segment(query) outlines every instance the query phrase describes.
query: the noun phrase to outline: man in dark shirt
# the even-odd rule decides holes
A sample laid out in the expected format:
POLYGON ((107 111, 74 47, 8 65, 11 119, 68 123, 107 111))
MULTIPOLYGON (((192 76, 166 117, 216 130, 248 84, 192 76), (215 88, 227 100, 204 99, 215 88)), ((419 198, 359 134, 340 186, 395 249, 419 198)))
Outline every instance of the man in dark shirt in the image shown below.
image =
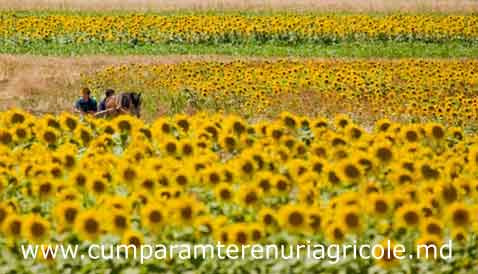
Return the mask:
POLYGON ((97 112, 97 103, 95 99, 90 96, 91 92, 88 88, 83 88, 82 91, 82 96, 75 104, 75 111, 84 114, 93 114, 97 112))

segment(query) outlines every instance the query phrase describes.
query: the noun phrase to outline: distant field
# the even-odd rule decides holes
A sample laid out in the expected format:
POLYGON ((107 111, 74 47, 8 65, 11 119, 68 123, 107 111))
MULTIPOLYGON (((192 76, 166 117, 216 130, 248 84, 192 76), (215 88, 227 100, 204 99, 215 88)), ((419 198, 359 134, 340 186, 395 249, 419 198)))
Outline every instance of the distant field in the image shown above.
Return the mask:
POLYGON ((0 53, 64 56, 98 54, 111 55, 216 54, 247 56, 358 57, 478 57, 478 15, 452 16, 431 14, 405 15, 396 13, 384 16, 380 15, 337 14, 332 13, 303 15, 274 12, 263 14, 242 13, 234 12, 223 14, 218 12, 189 14, 183 13, 169 14, 132 13, 120 14, 109 12, 94 13, 82 12, 38 12, 0 13, 0 53))
POLYGON ((143 117, 149 120, 162 115, 202 110, 238 113, 256 116, 274 116, 284 110, 309 115, 334 113, 340 110, 352 113, 363 121, 372 120, 392 112, 396 118, 406 115, 405 119, 437 119, 460 124, 467 120, 467 126, 474 126, 475 114, 471 109, 454 101, 456 97, 473 99, 477 88, 476 73, 477 61, 473 59, 389 59, 372 58, 362 59, 339 58, 335 59, 303 58, 254 58, 214 56, 175 56, 149 57, 134 56, 121 58, 104 56, 73 58, 0 56, 0 92, 4 107, 18 106, 39 113, 69 110, 81 87, 88 86, 100 98, 106 88, 145 92, 143 117), (436 102, 447 102, 446 110, 438 107, 436 102))
POLYGON ((0 0, 0 9, 33 10, 96 10, 100 11, 105 10, 139 10, 143 11, 148 10, 154 11, 189 10, 246 10, 250 11, 257 10, 298 10, 309 11, 313 10, 326 12, 335 11, 370 12, 386 12, 395 11, 418 12, 464 12, 469 13, 478 10, 478 2, 471 0, 383 0, 345 0, 341 1, 327 0, 224 0, 203 0, 199 1, 191 0, 163 0, 159 1, 147 0, 90 0, 86 1, 80 0, 24 0, 18 1, 4 0, 0 0))

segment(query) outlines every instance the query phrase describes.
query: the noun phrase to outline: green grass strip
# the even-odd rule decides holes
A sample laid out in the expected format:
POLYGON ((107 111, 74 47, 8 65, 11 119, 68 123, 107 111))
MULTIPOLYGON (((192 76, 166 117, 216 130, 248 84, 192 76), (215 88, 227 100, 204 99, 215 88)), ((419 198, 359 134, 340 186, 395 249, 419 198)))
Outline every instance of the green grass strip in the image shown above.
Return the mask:
POLYGON ((284 46, 273 44, 226 44, 214 45, 200 44, 196 45, 186 44, 155 44, 136 46, 128 44, 104 43, 69 44, 64 45, 44 42, 34 42, 27 45, 21 45, 0 41, 0 53, 7 54, 24 54, 54 56, 75 56, 99 54, 104 55, 154 55, 177 54, 181 55, 192 54, 216 54, 238 56, 285 57, 289 56, 306 57, 359 57, 363 58, 374 57, 397 58, 431 57, 438 58, 466 57, 471 58, 478 57, 478 42, 458 42, 436 43, 414 42, 385 42, 381 41, 367 42, 346 42, 328 45, 320 44, 301 44, 290 46, 284 46))

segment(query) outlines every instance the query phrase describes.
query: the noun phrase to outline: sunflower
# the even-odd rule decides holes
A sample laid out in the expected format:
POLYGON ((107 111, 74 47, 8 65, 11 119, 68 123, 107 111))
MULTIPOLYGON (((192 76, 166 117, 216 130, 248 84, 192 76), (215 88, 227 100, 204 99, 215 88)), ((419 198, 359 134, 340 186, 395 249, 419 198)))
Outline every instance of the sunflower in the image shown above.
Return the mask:
POLYGON ((392 126, 392 122, 388 119, 380 119, 382 120, 378 120, 375 124, 375 127, 378 132, 387 132, 391 127, 392 126))
POLYGON ((159 232, 162 227, 168 222, 168 218, 169 218, 168 214, 164 209, 164 207, 154 203, 150 203, 141 209, 141 221, 142 225, 151 231, 158 232, 159 232))
POLYGON ((143 234, 138 231, 134 230, 125 230, 122 237, 121 243, 129 246, 132 245, 136 247, 136 248, 140 248, 141 246, 144 242, 144 238, 143 234))
POLYGON ((131 226, 129 218, 129 214, 125 211, 119 210, 113 210, 108 214, 109 220, 109 230, 114 233, 118 235, 122 235, 125 231, 129 230, 131 226))
POLYGON ((9 130, 5 129, 0 129, 0 144, 2 144, 6 146, 8 146, 12 144, 14 140, 14 138, 12 134, 9 130))
POLYGON ((453 203, 459 200, 461 195, 460 194, 459 190, 453 183, 443 182, 439 182, 436 184, 436 188, 435 192, 438 196, 441 202, 448 205, 453 203))
POLYGON ((345 129, 345 135, 347 136, 348 140, 355 141, 362 139, 365 135, 365 133, 363 129, 356 125, 351 123, 352 124, 348 124, 345 129))
POLYGON ((203 210, 202 204, 195 199, 191 197, 182 197, 175 199, 172 203, 172 208, 173 216, 176 222, 180 224, 187 225, 191 224, 197 215, 203 210))
POLYGON ((374 254, 373 254, 377 261, 377 265, 383 268, 388 269, 398 266, 400 263, 400 258, 403 258, 405 256, 404 252, 396 248, 398 244, 394 241, 389 239, 383 239, 378 245, 383 248, 374 248, 373 250, 374 254), (382 252, 383 249, 383 254, 382 252))
POLYGON ((257 221, 263 225, 264 227, 269 228, 267 227, 272 227, 277 224, 276 211, 271 208, 264 207, 263 206, 257 214, 257 221))
POLYGON ((333 223, 326 226, 326 234, 328 239, 333 243, 340 243, 344 242, 345 238, 346 238, 346 234, 344 230, 340 225, 333 223))
POLYGON ((186 115, 176 115, 174 118, 175 121, 178 126, 183 132, 187 133, 191 127, 191 123, 186 115))
POLYGON ((337 221, 339 225, 343 228, 344 232, 349 233, 356 233, 361 231, 363 227, 363 224, 362 215, 358 207, 354 206, 346 206, 340 208, 338 213, 337 214, 337 221))
POLYGON ((372 151, 373 155, 377 160, 379 162, 383 164, 386 164, 392 161, 394 157, 394 154, 391 146, 384 142, 383 142, 375 144, 372 148, 372 151))
POLYGON ((379 193, 373 193, 367 196, 367 201, 368 211, 374 216, 378 216, 380 217, 385 216, 389 213, 392 208, 392 206, 387 196, 383 194, 379 193))
POLYGON ((192 174, 194 174, 192 170, 189 168, 183 168, 183 169, 176 171, 172 174, 172 179, 175 185, 182 188, 186 187, 192 183, 192 174))
POLYGON ((452 204, 447 208, 447 213, 448 219, 453 227, 456 228, 466 228, 471 224, 472 220, 472 214, 470 210, 464 203, 457 202, 452 204))
POLYGON ((418 163, 418 169, 420 174, 423 179, 428 180, 437 180, 439 179, 441 174, 440 173, 439 169, 438 169, 431 164, 425 161, 420 161, 422 162, 418 163))
POLYGON ((427 218, 426 217, 421 225, 421 231, 423 234, 434 235, 441 237, 443 234, 444 230, 443 225, 441 221, 435 218, 431 217, 427 218))
POLYGON ((188 140, 182 139, 178 142, 179 152, 179 154, 183 157, 189 157, 194 155, 196 148, 192 142, 188 140))
POLYGON ((442 238, 436 235, 430 234, 426 235, 424 235, 419 238, 416 240, 417 252, 418 253, 422 256, 427 259, 436 259, 439 250, 443 242, 442 238))
POLYGON ((4 203, 0 203, 0 227, 1 227, 3 223, 10 214, 12 214, 12 208, 6 204, 4 203))
POLYGON ((256 243, 261 241, 265 236, 265 232, 264 227, 262 224, 258 223, 250 223, 252 224, 248 224, 248 228, 250 235, 251 242, 255 242, 256 243))
POLYGON ((136 189, 147 191, 154 192, 157 186, 158 179, 156 178, 154 173, 152 171, 148 171, 144 173, 146 174, 140 175, 140 176, 138 180, 136 182, 136 189))
POLYGON ((102 222, 103 216, 99 211, 93 210, 91 209, 80 212, 76 218, 74 227, 75 231, 81 239, 86 240, 96 240, 102 234, 103 228, 104 223, 102 222))
POLYGON ((134 131, 134 130, 138 124, 139 124, 137 118, 136 120, 133 116, 127 115, 121 115, 116 117, 113 121, 114 124, 117 131, 123 133, 128 133, 134 131))
POLYGON ((287 177, 282 175, 273 175, 272 180, 273 187, 272 191, 274 194, 281 195, 288 195, 291 188, 292 188, 291 183, 287 177))
POLYGON ((453 240, 459 243, 464 243, 470 238, 470 234, 469 233, 466 229, 458 227, 459 228, 453 228, 451 231, 450 235, 453 240))
POLYGON ((62 128, 66 130, 71 132, 75 130, 80 123, 77 117, 68 113, 64 112, 60 114, 60 122, 62 126, 62 128))
POLYGON ((249 177, 253 175, 256 170, 256 164, 254 160, 249 158, 249 157, 244 156, 242 157, 236 161, 236 168, 240 173, 241 175, 245 177, 249 177))
POLYGON ((329 120, 323 117, 319 117, 315 119, 311 122, 313 128, 316 129, 320 129, 327 128, 329 123, 329 120))
POLYGON ((11 129, 14 141, 18 144, 20 144, 30 139, 32 134, 30 128, 27 127, 23 125, 18 125, 11 129))
POLYGON ((23 237, 31 242, 39 243, 45 240, 48 236, 50 227, 48 221, 38 215, 31 214, 24 219, 22 226, 22 233, 23 237))
POLYGON ((420 225, 421 219, 420 212, 418 206, 413 204, 405 204, 396 211, 395 216, 395 222, 398 228, 399 227, 408 228, 412 228, 416 227, 420 225))
POLYGON ((93 194, 98 196, 106 193, 108 189, 108 185, 106 180, 102 178, 97 175, 93 175, 88 182, 87 187, 88 191, 93 194))
POLYGON ((288 204, 280 208, 278 214, 278 220, 281 227, 289 231, 294 232, 303 232, 307 227, 307 212, 303 206, 299 205, 288 204))
POLYGON ((241 223, 237 223, 230 225, 230 226, 228 230, 228 238, 230 242, 239 245, 246 245, 251 242, 251 236, 248 230, 248 228, 247 224, 241 223))
POLYGON ((64 148, 59 149, 60 158, 62 159, 62 163, 64 168, 66 168, 66 170, 73 170, 77 163, 77 159, 75 153, 72 148, 68 148, 62 147, 64 148))
POLYGON ((221 244, 225 244, 227 245, 231 243, 231 239, 232 239, 229 233, 231 229, 231 225, 226 225, 218 228, 214 234, 214 239, 216 242, 220 242, 221 244))
POLYGON ((161 145, 161 151, 166 155, 174 157, 179 155, 179 144, 177 140, 173 138, 167 138, 166 140, 162 140, 161 145))
POLYGON ((335 116, 334 121, 335 127, 338 129, 345 129, 348 125, 352 123, 350 117, 344 114, 339 114, 335 116))
POLYGON ((24 124, 28 119, 29 114, 20 109, 12 109, 5 113, 6 123, 9 124, 13 125, 24 124))
POLYGON ((437 123, 430 123, 425 126, 425 130, 428 136, 433 140, 439 141, 443 140, 446 136, 446 132, 443 126, 437 123))
POLYGON ((42 199, 47 199, 53 196, 55 192, 58 181, 55 180, 46 176, 41 178, 37 181, 33 183, 33 192, 36 196, 41 198, 42 199))
POLYGON ((200 238, 206 236, 212 235, 215 233, 216 229, 216 224, 213 217, 206 215, 204 216, 198 216, 194 221, 194 225, 196 233, 199 239, 200 238))
POLYGON ((274 124, 273 124, 267 128, 267 135, 277 142, 279 142, 284 135, 284 130, 281 126, 274 124))
POLYGON ((43 142, 47 144, 48 145, 52 145, 56 143, 58 141, 59 137, 59 133, 54 129, 47 127, 46 128, 42 128, 36 132, 35 131, 37 138, 38 138, 43 142))
POLYGON ((87 185, 89 180, 88 181, 88 176, 86 170, 79 168, 77 168, 71 172, 69 176, 69 180, 74 187, 79 189, 83 189, 86 188, 87 185))
POLYGON ((288 112, 282 112, 279 116, 279 118, 285 127, 292 129, 296 129, 299 125, 299 118, 294 115, 288 112))
POLYGON ((54 213, 55 218, 57 221, 58 225, 57 229, 61 232, 67 229, 71 229, 75 223, 75 221, 80 211, 81 207, 80 203, 76 201, 64 201, 66 202, 61 202, 55 206, 53 213, 54 213))
POLYGON ((93 139, 94 137, 92 131, 88 128, 84 126, 80 126, 76 128, 74 132, 74 136, 75 140, 80 141, 80 143, 83 147, 87 147, 93 139))
POLYGON ((20 239, 22 235, 22 228, 24 223, 24 219, 19 215, 15 214, 10 214, 10 215, 6 217, 2 225, 2 230, 4 234, 9 240, 14 241, 20 239))
POLYGON ((128 185, 135 185, 136 181, 140 178, 140 174, 136 166, 130 163, 124 161, 120 162, 120 163, 118 171, 119 175, 119 180, 123 183, 127 184, 128 185))
POLYGON ((335 166, 329 165, 327 165, 325 169, 325 171, 323 175, 327 184, 333 187, 337 186, 341 184, 343 179, 342 179, 337 171, 335 166))
POLYGON ((241 185, 237 194, 236 197, 238 203, 246 207, 250 207, 258 205, 261 201, 262 197, 263 194, 261 189, 255 186, 247 185, 241 185))
POLYGON ((355 183, 359 181, 363 175, 363 172, 355 159, 345 159, 341 161, 340 161, 337 168, 338 174, 339 177, 343 179, 343 182, 355 183))
POLYGON ((234 199, 234 193, 232 188, 230 184, 226 183, 219 183, 214 189, 215 197, 220 201, 224 202, 228 202, 234 199))
POLYGON ((322 230, 324 225, 324 215, 325 214, 321 213, 321 208, 317 206, 314 206, 307 209, 307 214, 308 218, 307 222, 308 228, 312 233, 316 234, 322 230))
POLYGON ((220 140, 220 145, 223 149, 223 150, 227 152, 232 153, 236 150, 239 144, 239 142, 234 135, 221 135, 220 140))

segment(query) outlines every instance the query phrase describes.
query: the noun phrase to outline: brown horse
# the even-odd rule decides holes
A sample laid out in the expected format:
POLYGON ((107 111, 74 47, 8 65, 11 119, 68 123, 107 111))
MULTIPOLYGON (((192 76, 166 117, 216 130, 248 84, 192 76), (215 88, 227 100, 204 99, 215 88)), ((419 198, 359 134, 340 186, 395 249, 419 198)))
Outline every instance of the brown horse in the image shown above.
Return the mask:
POLYGON ((135 116, 140 117, 141 103, 141 93, 133 92, 126 93, 122 93, 115 95, 110 96, 105 99, 105 103, 106 109, 103 111, 96 113, 96 116, 116 116, 122 114, 130 114, 135 116))

